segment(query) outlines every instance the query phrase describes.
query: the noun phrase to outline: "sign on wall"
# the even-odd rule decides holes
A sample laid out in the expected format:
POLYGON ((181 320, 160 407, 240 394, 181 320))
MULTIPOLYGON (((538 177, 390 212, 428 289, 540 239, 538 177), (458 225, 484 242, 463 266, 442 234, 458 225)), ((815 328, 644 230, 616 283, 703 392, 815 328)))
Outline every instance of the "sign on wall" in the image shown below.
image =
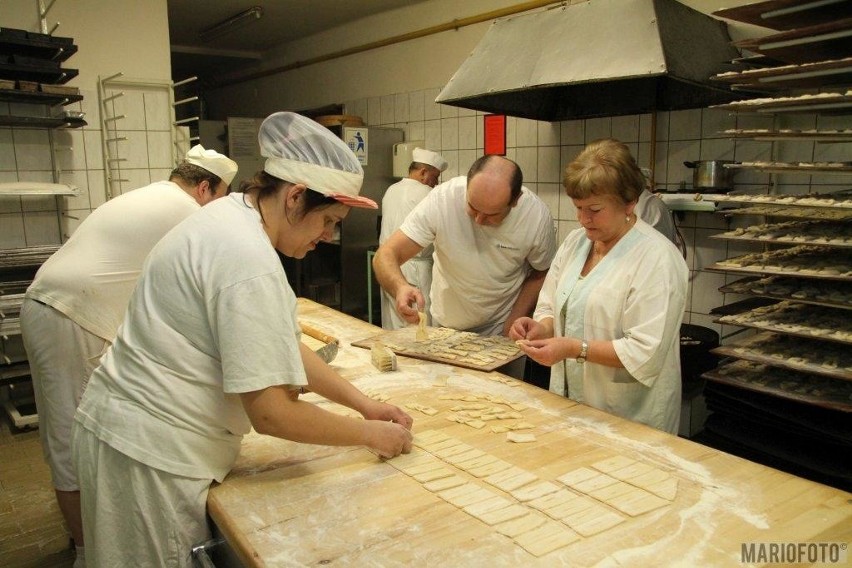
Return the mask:
POLYGON ((366 128, 348 127, 343 127, 343 137, 344 141, 355 154, 362 166, 368 165, 368 132, 366 128))

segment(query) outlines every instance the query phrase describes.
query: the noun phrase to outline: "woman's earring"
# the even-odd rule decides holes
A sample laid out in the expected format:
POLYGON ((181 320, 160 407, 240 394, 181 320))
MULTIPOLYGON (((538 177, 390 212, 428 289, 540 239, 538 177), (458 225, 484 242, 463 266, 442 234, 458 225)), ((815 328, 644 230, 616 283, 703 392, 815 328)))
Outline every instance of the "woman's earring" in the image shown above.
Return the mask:
POLYGON ((625 222, 628 223, 630 222, 630 217, 628 214, 625 218, 625 222))

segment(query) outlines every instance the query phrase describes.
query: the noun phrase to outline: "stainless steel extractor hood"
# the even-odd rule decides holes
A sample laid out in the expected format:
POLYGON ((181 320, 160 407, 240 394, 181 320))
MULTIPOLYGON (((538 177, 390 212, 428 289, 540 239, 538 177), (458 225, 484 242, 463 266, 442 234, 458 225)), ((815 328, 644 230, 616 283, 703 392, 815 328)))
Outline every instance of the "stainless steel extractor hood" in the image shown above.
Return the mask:
POLYGON ((590 0, 495 21, 480 42, 437 97, 437 102, 481 111, 548 121, 642 113, 651 111, 697 108, 738 99, 744 96, 710 84, 708 77, 726 70, 726 65, 740 54, 731 46, 726 24, 672 0, 590 0))

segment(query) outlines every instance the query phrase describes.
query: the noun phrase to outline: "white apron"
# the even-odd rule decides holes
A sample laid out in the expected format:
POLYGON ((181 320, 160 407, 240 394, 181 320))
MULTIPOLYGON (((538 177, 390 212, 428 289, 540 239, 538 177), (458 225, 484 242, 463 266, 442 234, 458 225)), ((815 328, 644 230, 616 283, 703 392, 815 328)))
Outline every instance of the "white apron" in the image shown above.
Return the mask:
MULTIPOLYGON (((407 281, 418 288, 424 296, 425 302, 425 312, 427 316, 427 325, 431 325, 430 309, 431 305, 430 294, 433 262, 431 256, 424 258, 418 255, 414 257, 402 265, 401 270, 407 281)), ((382 289, 381 308, 382 328, 386 330, 395 330, 410 325, 400 317, 396 309, 395 299, 382 289)))

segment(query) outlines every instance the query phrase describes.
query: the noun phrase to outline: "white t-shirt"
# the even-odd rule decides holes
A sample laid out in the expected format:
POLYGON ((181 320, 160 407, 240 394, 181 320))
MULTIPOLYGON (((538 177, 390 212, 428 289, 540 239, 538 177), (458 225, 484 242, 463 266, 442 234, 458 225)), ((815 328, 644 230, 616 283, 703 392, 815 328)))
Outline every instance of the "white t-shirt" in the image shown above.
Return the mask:
POLYGON ((221 480, 231 468, 239 450, 242 435, 251 428, 238 394, 277 385, 307 385, 307 381, 300 355, 295 295, 289 286, 279 258, 262 227, 259 214, 244 202, 244 195, 239 193, 214 201, 173 229, 152 251, 129 305, 126 318, 114 343, 91 378, 75 419, 118 451, 152 467, 182 476, 221 480))
POLYGON ((142 268, 143 262, 156 243, 170 230, 182 220, 199 209, 200 205, 174 182, 162 181, 132 191, 117 197, 101 205, 86 218, 63 246, 42 265, 25 296, 51 306, 89 332, 108 341, 113 341, 142 268))
POLYGON ((462 330, 498 325, 505 321, 516 299, 521 286, 531 269, 543 271, 548 269, 556 251, 555 235, 551 215, 547 207, 534 193, 523 187, 517 204, 499 226, 479 226, 466 213, 467 176, 458 176, 434 188, 406 219, 400 229, 421 247, 435 245, 431 295, 433 319, 442 325, 462 330))
POLYGON ((554 317, 554 336, 612 341, 615 351, 625 368, 621 369, 588 362, 581 364, 573 360, 562 361, 551 368, 550 390, 611 413, 677 434, 680 414, 681 379, 680 372, 680 326, 684 311, 689 271, 677 248, 655 229, 638 218, 636 224, 584 278, 580 274, 592 244, 582 228, 572 231, 561 245, 543 286, 534 316, 535 320, 554 317))

